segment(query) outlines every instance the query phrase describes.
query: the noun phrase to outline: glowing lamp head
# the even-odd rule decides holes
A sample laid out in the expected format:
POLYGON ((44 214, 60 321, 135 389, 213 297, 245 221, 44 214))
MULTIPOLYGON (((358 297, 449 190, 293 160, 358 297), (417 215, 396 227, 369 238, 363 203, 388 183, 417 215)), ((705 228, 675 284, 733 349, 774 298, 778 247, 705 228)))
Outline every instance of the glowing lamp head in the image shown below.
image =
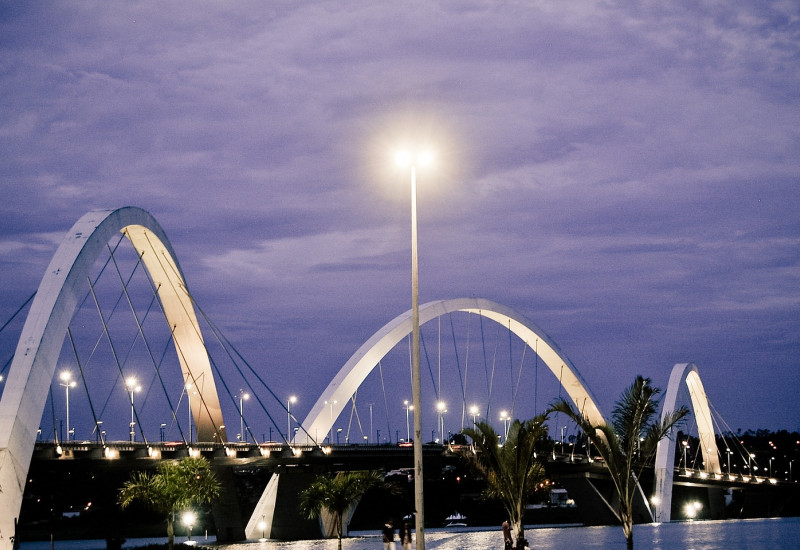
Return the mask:
POLYGON ((434 156, 430 150, 421 150, 417 151, 405 149, 395 151, 395 162, 397 166, 404 168, 411 166, 418 167, 426 167, 433 164, 434 156))
POLYGON ((191 511, 185 511, 182 517, 182 523, 188 527, 192 527, 195 523, 197 518, 195 513, 191 511))
POLYGON ((68 382, 71 380, 72 376, 70 372, 68 371, 62 371, 59 376, 60 380, 63 382, 68 382))
POLYGON ((126 381, 126 386, 129 392, 137 392, 141 391, 141 387, 138 383, 137 379, 134 377, 129 377, 126 381))

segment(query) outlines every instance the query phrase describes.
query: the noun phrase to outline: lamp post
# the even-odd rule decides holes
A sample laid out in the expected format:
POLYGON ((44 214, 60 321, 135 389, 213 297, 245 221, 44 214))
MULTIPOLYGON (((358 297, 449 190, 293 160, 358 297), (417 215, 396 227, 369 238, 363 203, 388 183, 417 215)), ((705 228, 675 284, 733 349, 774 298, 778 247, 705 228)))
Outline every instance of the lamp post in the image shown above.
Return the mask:
POLYGON ((476 419, 478 415, 479 411, 479 407, 475 405, 471 405, 473 406, 470 406, 469 412, 472 417, 473 425, 473 429, 476 429, 476 419))
POLYGON ((443 445, 445 440, 444 433, 444 416, 443 416, 446 411, 446 404, 442 401, 438 401, 436 407, 439 418, 439 425, 438 427, 440 431, 440 440, 443 445))
POLYGON ((245 442, 247 438, 246 437, 244 421, 243 414, 243 402, 249 399, 249 394, 240 389, 239 395, 240 413, 240 441, 245 442))
POLYGON ((370 426, 368 433, 369 434, 369 438, 371 438, 371 434, 373 433, 373 406, 374 404, 370 402, 371 403, 368 403, 369 412, 370 426))
POLYGON ((733 452, 729 449, 731 448, 726 448, 727 462, 727 470, 728 478, 730 478, 730 457, 732 453, 733 452))
POLYGON ((70 435, 71 431, 70 424, 69 399, 69 392, 70 388, 75 387, 76 383, 72 378, 71 372, 67 371, 62 371, 59 377, 61 381, 60 384, 61 386, 65 387, 66 397, 66 425, 67 423, 66 441, 70 441, 70 435))
POLYGON ((683 447, 684 453, 684 472, 687 473, 688 471, 687 453, 688 449, 688 442, 689 441, 685 440, 681 442, 683 447))
POLYGON ((411 410, 413 410, 413 405, 409 404, 409 400, 404 400, 404 408, 406 413, 406 417, 407 435, 406 442, 410 441, 410 433, 409 412, 411 410))
POLYGON ((130 434, 130 441, 135 442, 135 426, 136 424, 135 420, 134 397, 135 392, 141 391, 141 387, 135 377, 128 377, 125 382, 126 388, 130 395, 131 409, 130 434))
POLYGON ((189 443, 191 444, 193 441, 193 425, 192 418, 191 395, 191 391, 193 386, 191 382, 188 382, 185 386, 187 397, 188 418, 189 436, 189 443))
POLYGON ((261 531, 261 537, 258 542, 266 542, 265 533, 266 524, 265 520, 265 516, 262 515, 261 520, 258 525, 258 526, 261 531))
MULTIPOLYGON (((286 435, 287 439, 287 443, 291 441, 291 417, 290 408, 292 404, 297 402, 297 397, 293 395, 288 398, 287 403, 287 431, 286 435)), ((271 435, 270 438, 271 440, 271 435)))
POLYGON ((424 550, 424 510, 422 436, 420 350, 419 290, 418 271, 416 184, 416 168, 432 164, 432 155, 428 152, 419 152, 415 154, 406 151, 397 153, 396 160, 398 165, 406 168, 410 167, 411 174, 411 237, 412 335, 412 402, 415 410, 414 421, 414 441, 413 448, 415 475, 415 512, 416 544, 417 550, 424 550))
POLYGON ((191 531, 193 526, 196 521, 196 514, 192 511, 185 511, 182 517, 182 523, 186 526, 187 530, 187 544, 192 545, 191 540, 191 531))
POLYGON ((508 426, 509 418, 510 420, 508 413, 504 410, 500 412, 500 419, 503 423, 504 427, 504 443, 507 439, 508 435, 508 426))
MULTIPOLYGON (((330 402, 326 401, 325 402, 326 405, 330 405, 330 413, 331 425, 328 438, 329 444, 332 444, 333 430, 333 426, 334 420, 333 411, 334 405, 338 403, 337 399, 330 402)), ((371 403, 370 405, 370 412, 371 410, 371 403)), ((370 415, 371 418, 371 412, 370 415)))

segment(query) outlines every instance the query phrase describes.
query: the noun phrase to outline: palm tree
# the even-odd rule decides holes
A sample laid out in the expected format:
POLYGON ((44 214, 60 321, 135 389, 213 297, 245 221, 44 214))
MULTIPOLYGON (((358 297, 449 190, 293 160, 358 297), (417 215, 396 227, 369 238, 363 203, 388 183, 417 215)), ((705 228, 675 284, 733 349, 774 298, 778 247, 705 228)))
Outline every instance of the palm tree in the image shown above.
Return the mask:
POLYGON ((125 482, 118 495, 118 503, 123 510, 136 500, 165 517, 167 524, 168 546, 172 550, 174 543, 174 529, 175 515, 180 510, 212 502, 220 495, 220 484, 207 459, 199 458, 185 458, 178 462, 165 461, 158 464, 157 473, 134 472, 129 481, 125 482))
POLYGON ((499 445, 499 436, 490 424, 483 422, 477 422, 474 429, 465 429, 461 432, 471 438, 473 442, 474 452, 468 455, 474 467, 485 477, 487 484, 485 495, 490 498, 498 498, 502 503, 508 515, 513 531, 516 535, 516 548, 523 549, 526 543, 524 536, 524 513, 525 505, 536 490, 536 486, 545 477, 543 464, 535 458, 535 445, 536 441, 547 436, 547 429, 544 423, 548 415, 544 414, 526 421, 514 420, 510 426, 504 445, 499 445))
POLYGON ((332 515, 338 540, 338 549, 342 549, 342 537, 345 530, 344 517, 348 510, 355 507, 363 495, 370 489, 382 484, 382 478, 379 473, 372 471, 352 471, 348 472, 340 472, 333 476, 321 475, 316 477, 308 488, 300 492, 300 510, 310 519, 319 518, 324 510, 332 515))
POLYGON ((551 405, 550 412, 562 412, 570 418, 589 436, 603 460, 608 471, 619 499, 619 505, 616 514, 622 525, 628 549, 633 549, 633 505, 642 471, 653 459, 659 441, 668 436, 670 431, 689 412, 685 407, 663 414, 660 421, 653 419, 657 411, 659 389, 652 386, 649 378, 637 376, 632 385, 623 392, 612 413, 612 423, 593 425, 569 403, 562 399, 551 405))

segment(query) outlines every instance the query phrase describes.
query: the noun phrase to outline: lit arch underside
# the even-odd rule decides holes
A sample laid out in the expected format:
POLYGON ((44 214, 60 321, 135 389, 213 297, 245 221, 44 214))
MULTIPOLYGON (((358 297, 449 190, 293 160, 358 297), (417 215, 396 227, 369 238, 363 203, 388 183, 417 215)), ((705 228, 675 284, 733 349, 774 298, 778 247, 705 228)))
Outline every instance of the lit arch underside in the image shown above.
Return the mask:
MULTIPOLYGON (((594 399, 576 368, 549 337, 538 327, 520 314, 505 306, 485 299, 475 298, 462 298, 429 302, 419 307, 420 325, 451 312, 461 311, 477 314, 494 321, 507 328, 536 352, 561 383, 577 408, 594 424, 606 423, 594 399)), ((388 352, 412 331, 411 311, 409 310, 388 323, 363 344, 340 370, 313 406, 302 424, 303 430, 298 432, 294 441, 299 444, 308 444, 318 442, 323 439, 360 385, 388 352)))
POLYGON ((191 401, 199 441, 227 441, 219 401, 209 361, 190 296, 173 250, 162 228, 150 214, 136 207, 125 208, 89 212, 74 224, 55 253, 43 277, 21 333, 0 404, 0 549, 10 549, 15 519, 18 515, 39 424, 68 325, 83 294, 88 276, 94 263, 113 236, 122 231, 135 247, 157 288, 178 355, 185 382, 192 382, 201 397, 191 401))
MULTIPOLYGON (((696 422, 704 466, 703 470, 710 474, 721 474, 721 468, 708 400, 696 365, 691 363, 680 363, 673 366, 662 407, 662 418, 668 413, 676 410, 679 406, 691 404, 696 422)), ((671 520, 671 508, 676 444, 673 427, 668 436, 659 442, 656 454, 655 467, 655 483, 654 502, 656 510, 655 521, 666 522, 671 520)))

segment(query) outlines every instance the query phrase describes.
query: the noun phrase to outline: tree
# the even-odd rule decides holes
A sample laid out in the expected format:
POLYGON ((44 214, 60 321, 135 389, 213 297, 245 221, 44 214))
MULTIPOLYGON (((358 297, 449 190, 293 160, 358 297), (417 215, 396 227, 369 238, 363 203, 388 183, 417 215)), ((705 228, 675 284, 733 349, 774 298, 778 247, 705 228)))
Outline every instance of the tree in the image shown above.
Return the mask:
POLYGON ((332 515, 338 540, 338 549, 342 549, 342 537, 345 530, 344 517, 350 507, 355 507, 363 495, 369 490, 382 484, 382 477, 375 471, 351 471, 349 472, 340 472, 333 476, 323 475, 317 476, 313 481, 310 486, 300 493, 300 510, 310 519, 319 518, 324 510, 332 515))
POLYGON ((165 461, 158 464, 157 473, 135 472, 119 491, 118 503, 123 510, 136 500, 166 518, 169 550, 173 550, 174 540, 174 525, 176 513, 184 509, 209 503, 216 499, 220 493, 220 484, 206 458, 185 458, 178 462, 165 461))
POLYGON ((474 446, 474 452, 468 455, 471 463, 487 480, 485 495, 490 498, 498 498, 502 503, 508 515, 512 529, 516 536, 516 548, 523 549, 526 544, 524 536, 524 512, 525 506, 532 496, 538 484, 545 477, 543 464, 535 458, 535 441, 547 436, 547 429, 544 423, 547 415, 540 415, 527 421, 514 420, 510 426, 504 445, 499 445, 499 436, 490 424, 483 422, 477 422, 474 429, 465 429, 461 432, 471 438, 474 446))
POLYGON ((550 412, 562 412, 570 418, 589 436, 603 460, 611 478, 619 500, 618 508, 615 513, 622 525, 628 549, 633 549, 633 511, 634 499, 639 488, 638 481, 645 466, 652 463, 659 441, 668 436, 672 427, 682 420, 689 413, 685 407, 663 414, 661 421, 654 419, 657 411, 659 389, 652 386, 650 379, 638 375, 632 385, 623 392, 612 413, 612 423, 593 425, 569 403, 562 399, 551 405, 550 412))

